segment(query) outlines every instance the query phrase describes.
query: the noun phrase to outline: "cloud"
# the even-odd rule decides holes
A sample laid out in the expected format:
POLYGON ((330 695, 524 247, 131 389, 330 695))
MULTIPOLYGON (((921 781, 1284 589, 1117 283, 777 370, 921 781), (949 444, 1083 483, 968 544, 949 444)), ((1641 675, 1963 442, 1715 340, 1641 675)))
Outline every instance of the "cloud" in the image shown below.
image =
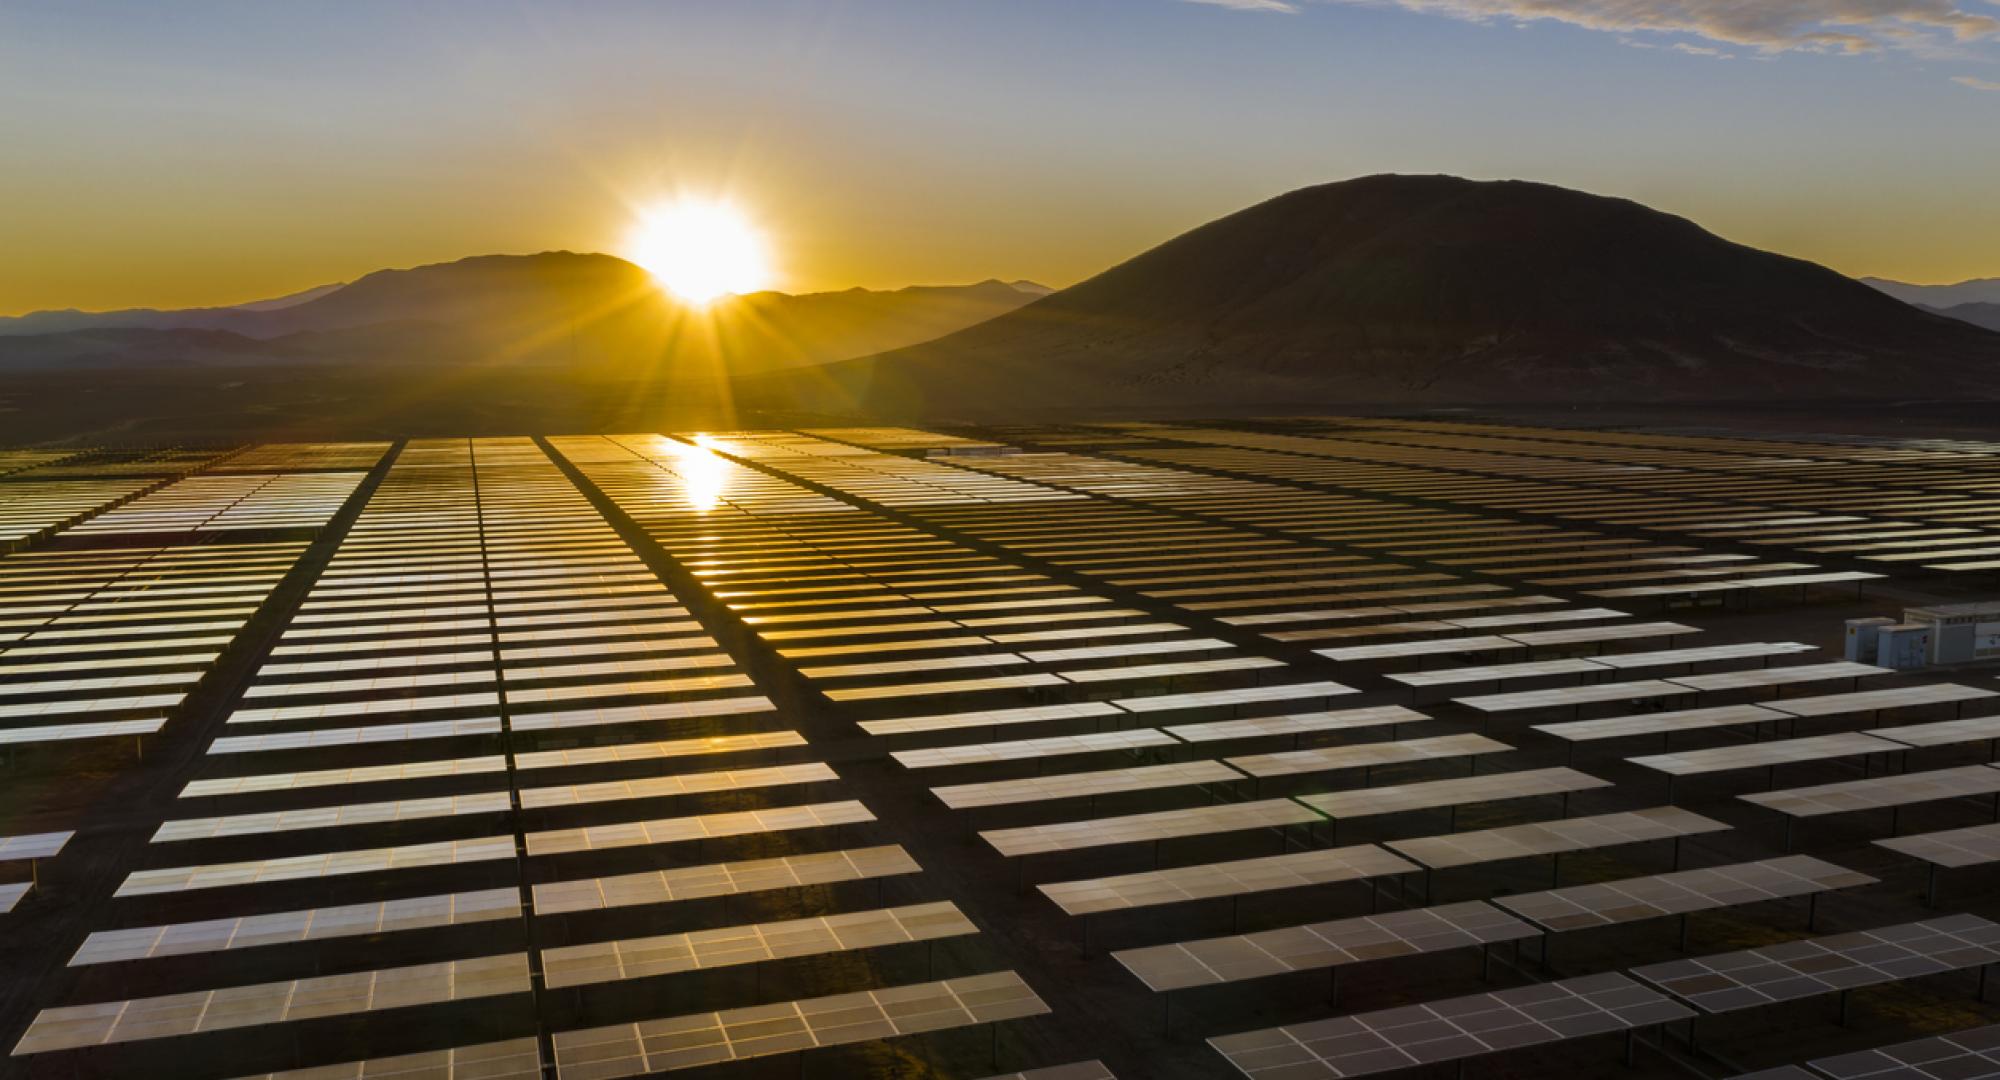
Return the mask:
MULTIPOLYGON (((1693 36, 1713 44, 1776 53, 1797 51, 1864 53, 1890 48, 1915 50, 1943 42, 1966 43, 2000 35, 2000 17, 1965 8, 1959 0, 1326 0, 1355 6, 1388 6, 1471 21, 1558 22, 1587 29, 1624 34, 1650 33, 1693 36)), ((1195 0, 1250 7, 1259 0, 1195 0)))
POLYGON ((1980 78, 1972 76, 1956 76, 1952 81, 1958 84, 1978 90, 1993 92, 2000 92, 2000 82, 1980 78))
POLYGON ((1227 8, 1232 10, 1273 13, 1297 14, 1301 8, 1287 0, 1185 0, 1187 2, 1227 8))

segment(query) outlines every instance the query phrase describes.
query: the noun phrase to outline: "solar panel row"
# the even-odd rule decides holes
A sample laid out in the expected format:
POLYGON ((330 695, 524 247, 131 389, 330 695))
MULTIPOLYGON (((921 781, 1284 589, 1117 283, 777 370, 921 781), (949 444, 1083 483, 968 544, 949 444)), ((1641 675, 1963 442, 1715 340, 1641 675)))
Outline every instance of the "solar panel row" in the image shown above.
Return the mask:
MULTIPOLYGON (((1121 991, 1073 1016, 1092 922, 1125 917, 1117 959, 1155 992, 1223 984, 1287 1018, 1314 1011, 1302 996, 1248 986, 1375 961, 1432 1002, 1218 1037, 1214 1047, 1246 1074, 1273 1077, 1356 1075, 1661 1024, 1736 1000, 1748 1004, 1990 963, 1987 925, 1957 917, 1636 970, 1671 996, 1614 973, 1587 975, 1456 997, 1449 951, 1539 937, 1578 930, 1867 888, 1877 879, 1810 856, 1744 858, 1771 842, 1704 798, 1698 815, 1632 789, 1630 766, 1544 767, 1579 742, 1651 735, 1682 740, 1628 760, 1673 776, 1783 766, 1810 786, 1739 796, 1791 819, 1929 804, 2000 794, 2000 769, 1960 763, 2000 732, 2000 715, 1879 723, 1886 710, 1957 709, 1993 692, 1811 658, 1793 641, 1678 642, 1710 624, 1633 616, 1600 600, 1766 594, 1767 601, 1929 564, 1973 568, 1989 553, 1984 468, 2000 447, 1800 443, 1324 418, 1209 425, 1020 429, 974 438, 887 427, 402 443, 288 445, 209 453, 0 455, 0 510, 78 522, 0 561, 0 747, 159 731, 371 471, 379 479, 352 522, 311 550, 326 561, 245 685, 184 730, 195 743, 119 866, 14 1052, 54 1070, 130 1072, 183 1047, 265 1076, 619 1076, 702 1067, 1054 1013, 1042 1061, 1106 1055, 1201 1071, 1182 1052, 1107 1042, 1121 991), (1510 861, 1592 852, 1590 883, 1495 896, 1510 861), (1635 876, 1638 846, 1696 838, 1735 862, 1635 876), (988 892, 999 858, 1038 869, 1045 912, 988 892), (983 842, 947 851, 920 805, 957 810, 983 842), (1203 902, 1228 901, 1230 934, 1176 932, 1203 902), (1414 879, 1445 869, 1476 898, 1444 904, 1414 879), (1388 703, 1432 686, 1464 695, 1423 710, 1388 703), (1050 922, 1084 932, 1079 955, 1051 949, 1050 922), (1850 758, 1895 768, 1828 784, 1850 758), (953 867, 953 898, 941 897, 928 849, 953 867), (1332 889, 1362 897, 1367 914, 1331 913, 1332 889), (1518 714, 1561 707, 1574 719, 1528 726, 1518 714), (1845 694, 1792 689, 1855 680, 1845 694)), ((1985 825, 1880 841, 1933 867, 1990 863, 2000 844, 1985 825)), ((0 915, 73 899, 33 875, 55 847, 0 889, 0 915)), ((923 1069, 982 1076, 986 1033, 923 1069)), ((1107 1077, 1096 1061, 1018 1076, 1107 1077)), ((823 1057, 864 1073, 874 1057, 823 1057)))

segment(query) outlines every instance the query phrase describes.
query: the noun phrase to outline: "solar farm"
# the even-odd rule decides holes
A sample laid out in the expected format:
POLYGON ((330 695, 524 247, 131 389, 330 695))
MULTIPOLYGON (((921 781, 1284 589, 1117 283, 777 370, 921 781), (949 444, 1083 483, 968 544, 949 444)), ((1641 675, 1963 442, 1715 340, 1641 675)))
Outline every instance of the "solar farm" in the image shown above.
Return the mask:
POLYGON ((2000 945, 2000 658, 1909 670, 1844 657, 1844 621, 2000 596, 2000 443, 1563 428, 1376 418, 1279 419, 951 429, 856 427, 0 452, 0 1076, 196 1079, 601 1080, 632 1076, 1298 1080, 1385 1075, 1886 1078, 2000 1076, 2000 1009, 1986 987, 2000 945))

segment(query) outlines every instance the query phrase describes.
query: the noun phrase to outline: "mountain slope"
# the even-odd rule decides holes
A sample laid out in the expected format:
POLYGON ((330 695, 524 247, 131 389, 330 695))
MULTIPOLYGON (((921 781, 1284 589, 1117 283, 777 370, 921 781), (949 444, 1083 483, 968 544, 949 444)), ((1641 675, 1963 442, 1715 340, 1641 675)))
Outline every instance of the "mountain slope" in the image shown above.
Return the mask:
POLYGON ((1972 303, 2000 303, 2000 278, 1973 279, 1950 285, 1919 285, 1872 277, 1863 277, 1860 281, 1907 303, 1936 308, 1945 308, 1972 303))
POLYGON ((1071 408, 1203 408, 1258 404, 1527 401, 1754 400, 1989 391, 2000 384, 2000 336, 1919 311, 1822 267, 1729 243, 1686 221, 1625 201, 1524 182, 1475 182, 1449 177, 1377 176, 1296 191, 1202 226, 1099 275, 1001 318, 918 346, 785 377, 746 380, 738 397, 775 407, 990 416, 1071 408))
POLYGON ((2000 332, 2000 302, 1978 302, 1962 304, 1943 308, 1928 308, 1939 314, 1991 330, 2000 332))
POLYGON ((234 310, 247 311, 270 311, 291 307, 317 299, 345 287, 345 283, 332 283, 269 299, 233 305, 234 310))
POLYGON ((549 366, 609 373, 637 369, 664 376, 771 370, 853 357, 920 342, 1013 310, 1041 294, 994 280, 968 286, 790 295, 772 292, 724 299, 705 310, 692 310, 670 300, 642 269, 612 256, 555 252, 529 256, 487 256, 404 270, 380 271, 329 291, 243 307, 179 312, 43 313, 13 321, 13 328, 61 326, 60 333, 0 333, 0 368, 42 371, 73 362, 100 367, 214 364, 331 364, 396 368, 462 365, 549 366))

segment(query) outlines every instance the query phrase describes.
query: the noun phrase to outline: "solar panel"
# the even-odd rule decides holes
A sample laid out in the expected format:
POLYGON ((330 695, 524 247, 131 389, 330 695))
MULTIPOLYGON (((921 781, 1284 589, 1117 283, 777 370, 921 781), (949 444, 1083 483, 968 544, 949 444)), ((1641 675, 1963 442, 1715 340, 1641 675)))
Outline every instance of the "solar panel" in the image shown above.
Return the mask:
POLYGON ((1679 635, 1700 632, 1698 628, 1672 622, 1656 622, 1608 627, 1589 627, 1510 634, 1510 638, 1526 646, 1593 644, 1612 641, 1665 637, 1670 639, 1679 635))
POLYGON ((427 721, 401 724, 396 723, 340 728, 315 728, 310 730, 217 738, 210 743, 207 753, 217 755, 315 749, 342 746, 377 745, 410 741, 491 735, 500 734, 501 726, 498 717, 458 720, 427 721))
POLYGON ((1254 738, 1292 736, 1295 740, 1306 734, 1389 726, 1393 735, 1397 725, 1427 720, 1426 714, 1399 706, 1377 706, 1368 708, 1291 714, 1168 726, 1164 730, 1180 740, 1191 743, 1202 743, 1254 738))
POLYGON ((957 810, 1094 797, 1100 795, 1242 781, 1243 774, 1217 761, 1196 761, 999 781, 934 787, 931 793, 950 809, 957 810))
MULTIPOLYGON (((1765 658, 1816 651, 1814 646, 1791 642, 1752 642, 1747 643, 1705 646, 1634 653, 1610 654, 1589 658, 1593 663, 1614 669, 1625 670, 1680 664, 1688 665, 1734 659, 1765 658)), ((1677 682, 1685 683, 1683 678, 1675 678, 1677 682)))
POLYGON ((783 730, 729 735, 716 735, 674 740, 591 746, 514 754, 514 765, 521 769, 551 768, 622 762, 668 760, 686 757, 805 747, 807 741, 795 731, 783 730))
POLYGON ((510 794, 504 790, 463 795, 322 807, 313 807, 228 816, 163 821, 150 840, 155 843, 222 838, 315 829, 392 823, 441 817, 506 813, 512 809, 510 794))
MULTIPOLYGON (((1278 625, 1360 618, 1423 614, 1519 605, 1558 604, 1563 602, 1553 597, 1497 597, 1492 594, 1506 592, 1504 586, 1467 584, 1442 587, 1378 590, 1318 599, 1349 601, 1367 606, 1299 610, 1224 616, 1217 621, 1238 626, 1278 625), (1477 595, 1477 599, 1432 602, 1420 604, 1383 604, 1379 602, 1407 598, 1463 594, 1477 595)), ((1299 598, 1300 603, 1314 598, 1299 598)))
POLYGON ((838 702, 879 700, 923 696, 966 694, 989 691, 1065 685, 1064 680, 1051 672, 1019 675, 834 689, 822 691, 829 699, 838 702))
POLYGON ((1498 713, 1550 708, 1572 708, 1586 704, 1610 701, 1640 701, 1689 693, 1686 688, 1665 680, 1654 679, 1570 686, 1524 691, 1453 698, 1454 703, 1486 713, 1498 713))
POLYGON ((1357 692, 1351 688, 1335 682, 1321 681, 1306 683, 1160 695, 1120 699, 1112 703, 1128 713, 1147 714, 1187 709, 1222 708, 1282 701, 1325 699, 1357 692))
POLYGON ((324 697, 363 692, 383 694, 398 694, 429 687, 446 687, 461 688, 493 684, 497 678, 491 670, 470 672, 446 672, 423 674, 381 675, 352 679, 299 682, 263 683, 251 687, 245 692, 244 699, 260 701, 303 697, 324 697))
POLYGON ((510 688, 507 692, 509 706, 553 703, 585 699, 631 696, 655 696, 751 687, 755 684, 744 674, 729 674, 648 680, 633 680, 610 684, 597 684, 540 688, 510 688))
POLYGON ((1671 681, 1698 691, 1709 692, 1775 687, 1801 683, 1842 679, 1855 679, 1893 674, 1891 670, 1870 665, 1840 661, 1825 663, 1672 677, 1671 681))
POLYGON ((1136 729, 962 746, 945 746, 892 752, 890 756, 908 769, 943 768, 1013 761, 1033 760, 1093 753, 1143 750, 1180 744, 1179 740, 1155 729, 1136 729))
POLYGON ((1350 662, 1399 659, 1449 654, 1494 651, 1521 648, 1521 644, 1509 637, 1482 635, 1476 636, 1314 650, 1316 654, 1337 662, 1350 662))
POLYGON ((978 933, 978 929, 951 902, 945 901, 806 918, 544 949, 542 954, 547 985, 555 988, 646 977, 941 939, 978 933))
POLYGON ((1484 903, 1475 901, 1321 922, 1260 932, 1114 952, 1112 957, 1155 992, 1227 983, 1273 975, 1536 937, 1540 931, 1484 903))
POLYGON ((1438 760, 1505 752, 1514 749, 1509 745, 1478 734, 1461 734, 1421 739, 1354 744, 1225 759, 1229 765, 1253 777, 1262 778, 1304 774, 1428 760, 1438 760))
POLYGON ((1651 713, 1549 724, 1533 725, 1533 729, 1570 742, 1579 742, 1679 732, 1777 721, 1784 715, 1758 706, 1745 704, 1651 713))
POLYGON ((208 865, 135 870, 129 873, 114 895, 124 897, 317 878, 515 858, 515 846, 513 836, 496 836, 465 840, 375 848, 208 865))
POLYGON ((1854 571, 1839 571, 1774 576, 1713 582, 1627 587, 1587 591, 1586 595, 1608 599, 1633 598, 1753 588, 1771 588, 1875 580, 1885 576, 1878 573, 1854 571))
POLYGON ((2000 696, 2000 692, 1973 687, 1944 683, 1808 698, 1785 699, 1768 702, 1767 707, 1793 716, 1805 718, 1831 716, 1934 704, 1957 703, 2000 696))
POLYGON ((1318 821, 1318 816, 1292 800, 1274 799, 1006 829, 982 830, 979 835, 1006 858, 1191 836, 1254 830, 1318 821))
POLYGON ((1801 855, 1590 884, 1494 898, 1493 902, 1551 931, 1565 931, 1714 909, 1876 883, 1877 879, 1807 856, 1801 855))
POLYGON ((59 831, 48 833, 0 837, 0 862, 18 860, 38 860, 52 857, 60 853, 74 835, 74 831, 59 831))
POLYGON ((1150 635, 1169 632, 1183 632, 1189 628, 1177 623, 1167 622, 1149 622, 1110 626, 1097 626, 1061 629, 1045 629, 985 635, 986 639, 997 644, 1008 645, 1076 640, 1088 640, 1095 641, 1118 637, 1150 635))
POLYGON ((1488 629, 1531 624, 1545 624, 1592 621, 1627 617, 1628 613, 1606 608, 1578 608, 1553 611, 1543 611, 1449 619, 1445 621, 1457 629, 1488 629))
POLYGON ((1901 745, 1868 733, 1847 732, 1821 736, 1775 740, 1747 744, 1628 758, 1631 763, 1673 776, 1699 775, 1752 768, 1768 768, 1776 765, 1891 752, 1902 749, 1901 745))
POLYGON ((1564 794, 1612 785, 1608 782, 1564 767, 1485 775, 1301 796, 1300 801, 1337 820, 1508 799, 1564 794))
POLYGON ((1271 632, 1263 635, 1271 640, 1290 643, 1324 641, 1352 641, 1370 637, 1403 636, 1458 630, 1459 626, 1454 622, 1443 620, 1419 620, 1393 623, 1373 623, 1355 626, 1327 627, 1271 632))
POLYGON ((820 885, 917 873, 921 869, 898 844, 886 846, 668 869, 591 879, 534 884, 532 894, 536 914, 544 915, 662 903, 698 898, 758 892, 790 887, 820 885))
POLYGON ((35 883, 31 882, 14 882, 0 883, 0 915, 11 913, 20 902, 34 887, 35 883))
POLYGON ((273 944, 370 935, 519 917, 519 890, 508 888, 302 910, 92 933, 68 962, 70 967, 171 956, 227 951, 273 944))
POLYGON ((1492 665, 1482 665, 1417 672, 1388 674, 1389 679, 1414 688, 1484 682, 1499 682, 1520 678, 1531 678, 1570 674, 1596 674, 1605 671, 1605 667, 1588 658, 1565 658, 1492 665))
POLYGON ((387 765, 227 777, 189 782, 180 792, 181 799, 299 790, 324 787, 486 774, 505 771, 506 757, 494 756, 407 762, 387 765))
POLYGON ((1948 745, 2000 738, 2000 714, 1988 716, 1966 718, 1877 729, 1870 733, 1880 738, 1912 748, 1948 745))
MULTIPOLYGON (((190 685, 204 677, 201 671, 175 671, 83 678, 27 680, 0 683, 0 698, 50 694, 69 694, 93 692, 104 690, 136 690, 161 687, 190 685)), ((10 675, 20 673, 18 668, 0 669, 10 675)))
POLYGON ((1109 702, 1080 702, 1051 705, 862 721, 858 725, 869 734, 879 736, 909 734, 943 730, 959 730, 983 727, 997 727, 1056 720, 1096 718, 1119 715, 1121 711, 1109 702))
POLYGON ((1658 808, 1511 826, 1434 837, 1388 841, 1387 847, 1434 870, 1509 859, 1584 850, 1727 830, 1732 826, 1674 807, 1658 808))
POLYGON ((554 1038, 558 1075, 602 1080, 692 1068, 719 1063, 1044 1014, 1050 1009, 1012 970, 996 973, 781 1003, 557 1033, 554 1038))
POLYGON ((1607 973, 1214 1038, 1207 1041, 1246 1077, 1303 1076, 1354 1077, 1479 1056, 1500 1051, 1671 1022, 1692 1017, 1689 1009, 1617 973, 1607 973))
POLYGON ((229 716, 226 723, 233 725, 277 724, 281 723, 335 721, 386 715, 403 716, 425 712, 476 711, 491 712, 500 708, 498 694, 479 692, 404 699, 387 699, 330 704, 308 704, 252 709, 239 709, 229 716))
POLYGON ((1985 864, 2000 860, 2000 822, 1916 835, 1875 840, 1875 844, 1908 856, 1923 860, 1937 866, 1953 868, 1985 864))
MULTIPOLYGON (((154 694, 104 698, 76 699, 23 703, 0 706, 0 719, 20 719, 37 720, 76 714, 142 711, 158 715, 179 705, 185 698, 185 694, 154 694)), ((79 725, 71 730, 84 730, 83 725, 79 725)))
POLYGON ((1415 865, 1374 845, 1359 845, 1105 877, 1043 884, 1036 887, 1068 915, 1078 916, 1191 901, 1390 876, 1418 870, 1415 865))
POLYGON ((839 776, 822 762, 733 770, 711 770, 655 776, 626 781, 610 781, 576 785, 521 789, 517 795, 522 809, 540 809, 620 801, 754 790, 778 786, 838 782, 839 776))
POLYGON ((2000 960, 2000 926, 1975 915, 1963 914, 1793 942, 1775 946, 1637 967, 1631 972, 1707 1013, 1720 1013, 1889 982, 1925 974, 1978 967, 2000 960))
POLYGON ((529 856, 551 855, 571 852, 690 841, 710 838, 817 828, 873 821, 874 817, 861 803, 846 801, 589 826, 580 828, 530 832, 526 834, 526 849, 529 856))
POLYGON ((1069 670, 1058 673, 1061 678, 1071 683, 1087 685, 1108 682, 1173 678, 1196 675, 1241 671, 1264 670, 1286 666, 1283 661, 1264 657, 1236 657, 1218 659, 1118 666, 1094 669, 1069 670))
POLYGON ((1810 1067, 1832 1080, 1956 1080, 1967 1078, 2000 1076, 2000 1025, 1991 1025, 1950 1034, 1926 1037, 1884 1047, 1811 1060, 1810 1067))
POLYGON ((944 670, 1011 667, 1032 663, 1027 658, 1010 653, 894 660, 855 664, 811 666, 798 668, 799 675, 814 679, 845 679, 865 676, 894 675, 944 670))
POLYGON ((1877 809, 1966 796, 1990 795, 2000 791, 2000 769, 1978 765, 1924 772, 1889 775, 1769 792, 1743 794, 1740 798, 1794 818, 1811 817, 1869 809, 1877 809))
MULTIPOLYGON (((732 696, 660 703, 651 703, 543 712, 512 712, 509 722, 514 731, 549 731, 764 713, 774 711, 771 701, 761 696, 732 696)), ((509 709, 526 701, 509 692, 509 709)), ((731 686, 748 684, 731 681, 731 686)))
POLYGON ((516 953, 479 958, 140 999, 42 1010, 13 1050, 14 1056, 358 1013, 530 991, 528 956, 516 953))
POLYGON ((1083 660, 1108 659, 1190 652, 1233 650, 1236 646, 1228 642, 1212 638, 1128 643, 1077 647, 1055 650, 1028 651, 1022 654, 1028 660, 1038 663, 1060 663, 1083 660))

